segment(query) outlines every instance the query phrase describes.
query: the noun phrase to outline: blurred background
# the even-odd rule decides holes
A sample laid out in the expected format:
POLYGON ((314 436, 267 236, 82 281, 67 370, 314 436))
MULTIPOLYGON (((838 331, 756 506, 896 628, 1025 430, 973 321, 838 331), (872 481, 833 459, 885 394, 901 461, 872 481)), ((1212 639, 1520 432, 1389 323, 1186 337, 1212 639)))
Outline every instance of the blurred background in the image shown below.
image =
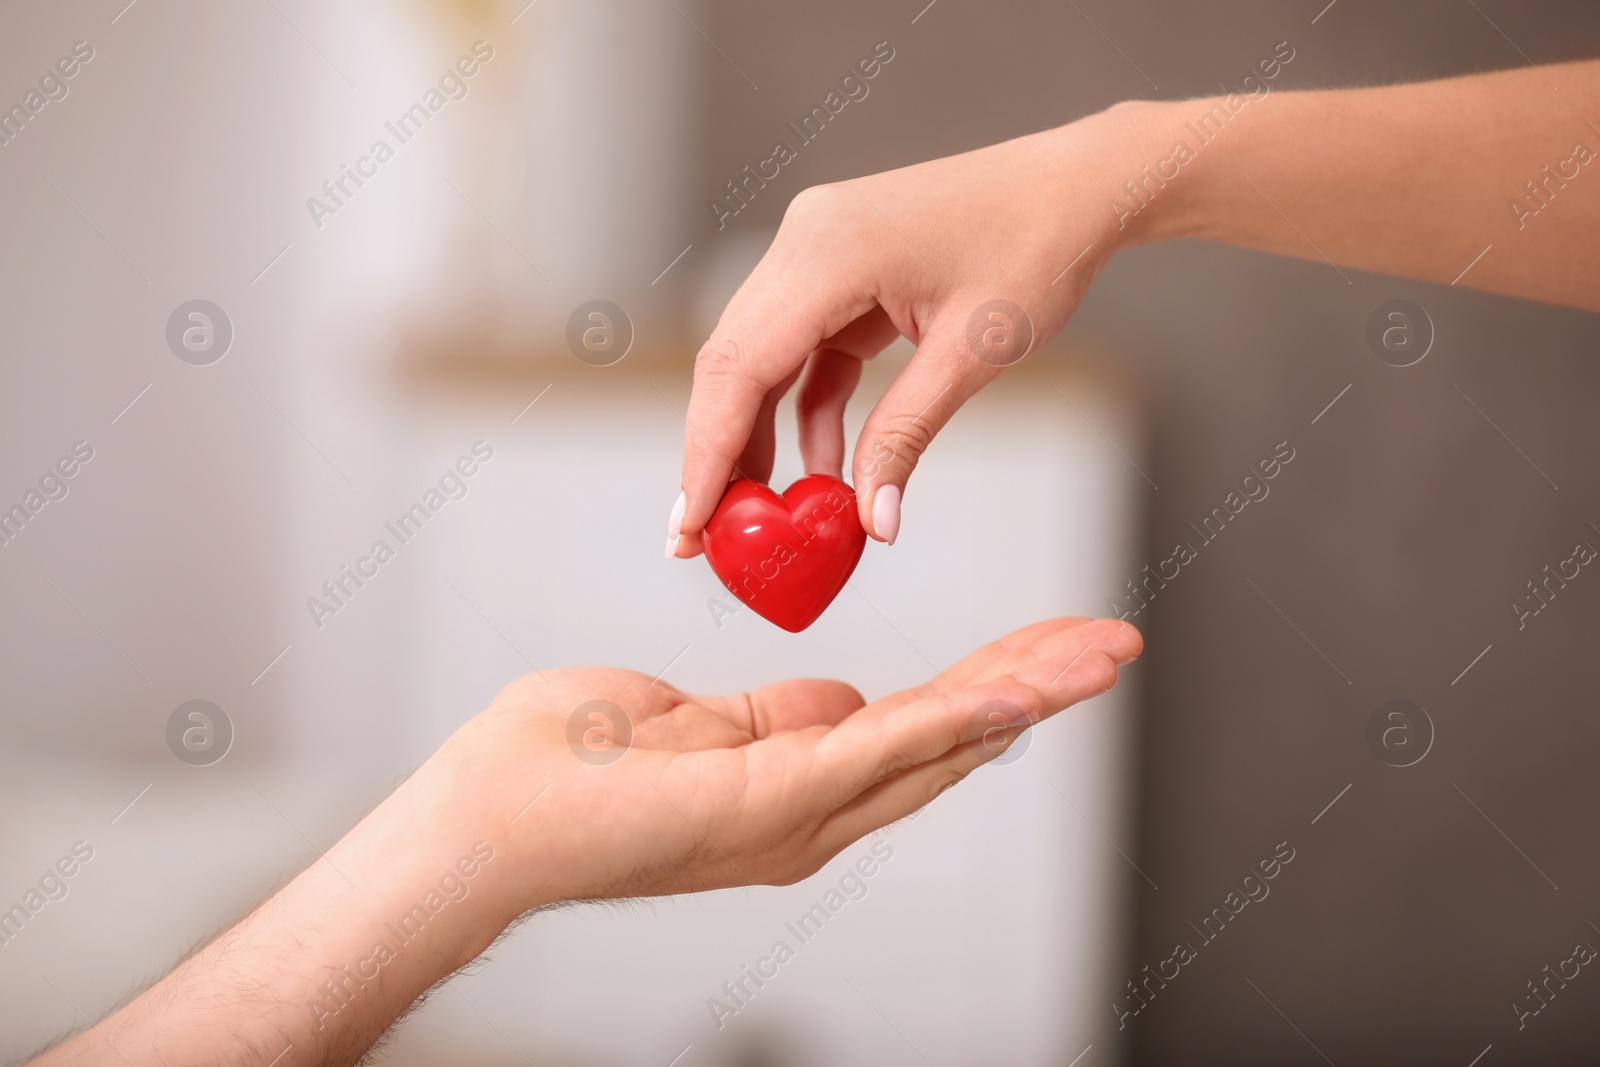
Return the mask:
MULTIPOLYGON (((1127 99, 1218 93, 1283 40, 1296 49, 1276 88, 1384 83, 1594 55, 1600 15, 1587 5, 1496 0, 1371 3, 732 3, 721 0, 77 1, 0 11, 0 105, 19 104, 64 55, 80 63, 0 144, 0 507, 28 510, 0 544, 0 908, 19 901, 61 855, 93 849, 68 888, 0 946, 0 1057, 13 1060, 96 1017, 314 860, 509 679, 534 668, 602 662, 714 692, 802 674, 840 677, 881 696, 1028 620, 1137 608, 1126 589, 1282 445, 1294 451, 1270 489, 1137 613, 1148 651, 1117 689, 1032 733, 1026 749, 887 833, 895 855, 849 908, 738 1015, 718 1026, 706 1002, 829 888, 865 843, 805 883, 538 916, 409 1018, 378 1060, 398 1064, 1469 1064, 1593 1062, 1600 981, 1584 972, 1518 1028, 1531 984, 1600 936, 1596 692, 1600 594, 1578 577, 1520 631, 1511 601, 1600 532, 1595 316, 1195 243, 1144 247, 1114 261, 1063 336, 1006 375, 956 417, 911 483, 901 541, 869 548, 850 591, 799 637, 737 612, 703 563, 661 562, 694 352, 801 188, 1027 134, 1127 99), (816 141, 722 226, 710 202, 883 42, 894 57, 816 141), (330 616, 306 606, 479 441, 493 456, 420 534, 330 616), (1368 320, 1394 299, 1420 308, 1433 344, 1412 366, 1368 345, 1368 320), (624 358, 600 367, 567 344, 568 319, 593 299, 616 304, 624 358), (1245 876, 1284 856, 1266 898, 1240 906, 1245 876), (198 706, 211 732, 198 752, 180 740, 198 706)), ((902 344, 871 365, 849 417, 853 429, 909 352, 902 344)), ((1441 181, 1484 145, 1438 161, 1441 181)), ((774 481, 801 474, 791 448, 774 481)))

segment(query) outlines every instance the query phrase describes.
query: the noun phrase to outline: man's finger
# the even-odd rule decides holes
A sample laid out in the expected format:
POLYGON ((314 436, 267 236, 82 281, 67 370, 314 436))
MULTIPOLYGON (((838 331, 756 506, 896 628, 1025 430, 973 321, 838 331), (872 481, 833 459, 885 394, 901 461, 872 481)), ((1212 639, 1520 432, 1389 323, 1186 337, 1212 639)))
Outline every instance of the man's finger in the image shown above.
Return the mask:
POLYGON ((917 812, 979 767, 1002 754, 1020 735, 1024 727, 1013 727, 997 737, 971 741, 909 771, 875 785, 825 819, 814 834, 815 849, 830 857, 866 835, 917 812))
POLYGON ((1116 681, 1118 664, 1138 654, 1138 632, 1125 624, 1111 622, 1124 644, 1113 648, 1116 658, 1095 648, 1087 639, 1094 626, 1058 633, 1040 642, 1018 662, 1006 662, 1007 673, 986 677, 967 687, 922 697, 883 713, 871 706, 845 720, 818 744, 814 772, 833 780, 822 783, 825 794, 830 788, 837 808, 876 783, 938 756, 972 738, 971 710, 987 700, 1005 701, 1018 716, 1035 723, 1077 702, 1106 692, 1116 681))
POLYGON ((911 701, 972 684, 977 680, 995 677, 994 667, 1024 653, 1029 653, 1043 640, 1058 633, 1068 631, 1091 621, 1083 616, 1045 620, 1031 624, 983 646, 922 684, 885 696, 861 712, 865 716, 884 714, 911 701))
MULTIPOLYGON (((825 818, 817 832, 817 848, 830 855, 868 833, 910 815, 965 778, 974 769, 1010 750, 1023 731, 1067 706, 1105 691, 1114 684, 1117 669, 1110 658, 1093 650, 1058 672, 1054 664, 1044 660, 1017 675, 1016 681, 1043 688, 1043 714, 1034 719, 1030 709, 1000 697, 979 705, 969 729, 975 736, 915 766, 893 774, 873 784, 825 818), (1017 721, 1018 710, 1027 721, 1017 721)), ((987 685, 976 691, 989 692, 987 685)))
POLYGON ((978 684, 997 676, 1010 675, 1031 684, 1038 684, 1035 674, 1043 677, 1046 685, 1057 675, 1091 654, 1102 656, 1116 669, 1139 657, 1143 649, 1143 637, 1131 624, 1115 619, 1098 619, 1070 628, 1043 635, 1030 646, 1016 649, 990 664, 973 678, 970 684, 978 684))
POLYGON ((722 716, 741 730, 758 739, 818 725, 832 726, 860 709, 865 702, 857 690, 844 682, 824 679, 797 679, 767 685, 748 693, 742 693, 727 697, 695 697, 695 701, 722 716))
POLYGON ((813 769, 828 810, 836 810, 877 783, 937 757, 981 734, 974 731, 976 710, 985 703, 1001 702, 1036 721, 1047 713, 1041 694, 1014 680, 1006 679, 923 698, 880 716, 846 719, 817 744, 813 769))

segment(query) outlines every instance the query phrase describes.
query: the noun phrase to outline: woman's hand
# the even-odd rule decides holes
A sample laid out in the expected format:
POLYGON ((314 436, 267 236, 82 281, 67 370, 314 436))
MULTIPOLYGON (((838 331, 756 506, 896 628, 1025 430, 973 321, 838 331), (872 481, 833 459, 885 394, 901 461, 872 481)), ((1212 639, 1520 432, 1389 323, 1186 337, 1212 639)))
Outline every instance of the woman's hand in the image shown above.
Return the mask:
POLYGON ((1595 157, 1589 124, 1600 105, 1600 60, 1389 87, 1309 92, 1276 92, 1267 83, 1295 54, 1285 41, 1235 93, 1217 98, 1121 105, 1069 125, 972 152, 803 192, 794 199, 768 252, 734 297, 698 357, 687 420, 682 494, 669 519, 668 556, 700 552, 700 534, 734 472, 765 481, 773 466, 775 404, 805 371, 798 399, 800 446, 807 473, 843 474, 843 411, 865 361, 903 334, 917 353, 872 410, 855 447, 852 470, 863 527, 877 540, 894 541, 901 495, 921 452, 966 399, 1063 326, 1097 273, 1117 249, 1161 239, 1194 235, 1327 264, 1330 284, 1350 284, 1336 264, 1600 311, 1600 185, 1582 176, 1595 157), (1441 180, 1439 159, 1461 159, 1441 180))
MULTIPOLYGON (((1143 168, 1169 148, 1165 111, 1157 105, 1125 105, 1065 127, 882 174, 805 190, 792 201, 771 247, 727 307, 698 357, 687 419, 683 493, 669 521, 668 555, 690 556, 701 550, 699 536, 734 473, 765 482, 773 467, 775 405, 805 371, 798 398, 800 447, 806 471, 843 477, 845 406, 860 377, 861 365, 902 335, 916 345, 915 356, 874 407, 856 444, 851 468, 863 526, 872 537, 892 543, 898 533, 901 494, 920 455, 961 403, 1065 325, 1087 287, 1115 250, 1146 238, 1155 213, 1139 210, 1124 182, 1148 182, 1143 168)), ((1175 189, 1159 194, 1175 202, 1175 189)))

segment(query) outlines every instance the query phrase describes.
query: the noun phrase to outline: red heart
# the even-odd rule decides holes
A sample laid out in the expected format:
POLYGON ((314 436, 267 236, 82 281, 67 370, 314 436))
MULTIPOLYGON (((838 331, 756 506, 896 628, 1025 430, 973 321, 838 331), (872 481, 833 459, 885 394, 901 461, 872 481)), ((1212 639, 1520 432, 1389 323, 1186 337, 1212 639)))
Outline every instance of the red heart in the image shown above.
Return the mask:
POLYGON ((703 532, 703 549, 712 569, 733 594, 767 620, 792 633, 801 632, 817 619, 843 588, 862 555, 867 536, 859 521, 854 491, 842 481, 826 475, 809 475, 794 483, 780 496, 766 485, 745 478, 732 482, 703 532))

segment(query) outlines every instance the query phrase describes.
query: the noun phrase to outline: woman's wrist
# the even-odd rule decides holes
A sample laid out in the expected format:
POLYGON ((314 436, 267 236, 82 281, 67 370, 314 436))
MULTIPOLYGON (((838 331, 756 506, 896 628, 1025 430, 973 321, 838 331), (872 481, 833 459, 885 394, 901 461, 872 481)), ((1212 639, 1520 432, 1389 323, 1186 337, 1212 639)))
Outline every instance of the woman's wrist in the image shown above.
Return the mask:
POLYGON ((1270 93, 1259 97, 1233 95, 1175 101, 1130 101, 1081 121, 1092 124, 1112 186, 1110 200, 1103 208, 1121 247, 1188 238, 1230 240, 1236 229, 1241 190, 1251 192, 1246 180, 1253 168, 1241 161, 1263 130, 1270 125, 1279 104, 1270 93))

